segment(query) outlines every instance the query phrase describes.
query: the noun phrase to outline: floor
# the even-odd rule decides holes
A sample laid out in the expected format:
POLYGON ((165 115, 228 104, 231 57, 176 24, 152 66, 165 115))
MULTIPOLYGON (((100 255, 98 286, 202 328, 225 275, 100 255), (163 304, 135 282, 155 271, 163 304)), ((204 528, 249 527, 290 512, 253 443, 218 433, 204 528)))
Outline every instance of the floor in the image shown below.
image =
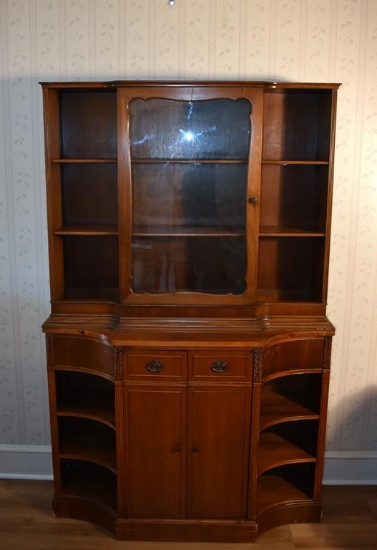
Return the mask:
POLYGON ((94 526, 81 521, 53 518, 51 511, 52 483, 48 481, 0 480, 0 550, 316 550, 336 550, 343 549, 366 550, 377 550, 377 486, 359 487, 323 487, 323 496, 324 514, 321 524, 297 524, 279 527, 265 533, 253 544, 225 544, 143 542, 116 541, 94 526))

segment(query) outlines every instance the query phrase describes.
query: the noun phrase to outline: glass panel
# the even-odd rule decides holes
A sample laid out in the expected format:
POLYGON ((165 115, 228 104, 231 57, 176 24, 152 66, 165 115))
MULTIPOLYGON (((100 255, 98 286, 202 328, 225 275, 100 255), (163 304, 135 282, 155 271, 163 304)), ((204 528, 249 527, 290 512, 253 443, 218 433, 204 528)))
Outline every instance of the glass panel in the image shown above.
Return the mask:
POLYGON ((141 226, 158 232, 161 227, 175 228, 184 226, 188 232, 192 228, 203 228, 216 227, 217 231, 221 231, 227 228, 243 232, 245 224, 245 199, 247 175, 247 166, 243 164, 182 164, 166 163, 162 164, 152 163, 150 164, 134 164, 132 172, 133 180, 133 214, 134 232, 141 226))
POLYGON ((247 170, 251 128, 250 118, 251 106, 247 100, 211 100, 186 102, 161 99, 136 99, 130 103, 130 127, 132 170, 133 221, 132 230, 132 290, 137 293, 196 292, 219 294, 241 294, 245 291, 246 265, 246 251, 245 228, 246 218, 247 170))
POLYGON ((131 119, 131 156, 135 159, 151 158, 170 159, 247 159, 249 151, 250 127, 250 119, 251 105, 246 99, 233 100, 179 101, 160 99, 152 99, 148 100, 136 99, 131 102, 131 119))
POLYGON ((141 237, 133 239, 133 290, 137 293, 159 293, 179 291, 192 291, 219 294, 242 294, 245 290, 245 237, 205 237, 201 238, 189 237, 167 237, 151 238, 141 237))

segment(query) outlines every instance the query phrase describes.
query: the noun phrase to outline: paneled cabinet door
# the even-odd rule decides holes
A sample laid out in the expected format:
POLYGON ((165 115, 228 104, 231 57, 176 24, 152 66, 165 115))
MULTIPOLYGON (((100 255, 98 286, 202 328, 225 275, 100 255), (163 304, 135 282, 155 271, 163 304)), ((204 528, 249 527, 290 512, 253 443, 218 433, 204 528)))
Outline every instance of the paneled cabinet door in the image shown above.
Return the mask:
POLYGON ((188 498, 188 515, 193 518, 238 519, 246 517, 246 495, 248 480, 251 386, 200 386, 190 387, 189 394, 189 422, 188 467, 189 475, 188 498))
POLYGON ((125 420, 127 479, 127 516, 133 518, 181 518, 185 516, 186 454, 186 388, 182 386, 163 386, 131 385, 126 388, 125 407, 125 420))

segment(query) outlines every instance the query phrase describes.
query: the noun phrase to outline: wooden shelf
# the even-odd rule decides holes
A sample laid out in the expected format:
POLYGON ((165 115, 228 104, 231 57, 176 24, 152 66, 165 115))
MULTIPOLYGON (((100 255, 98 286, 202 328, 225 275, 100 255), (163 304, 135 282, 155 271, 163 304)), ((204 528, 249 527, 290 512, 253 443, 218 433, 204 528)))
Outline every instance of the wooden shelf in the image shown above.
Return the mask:
POLYGON ((65 226, 58 229, 54 231, 54 235, 63 236, 114 236, 118 236, 118 230, 117 226, 113 225, 109 226, 94 226, 65 226))
POLYGON ((60 457, 64 458, 84 460, 98 464, 109 469, 115 474, 117 470, 116 466, 115 447, 115 436, 104 438, 102 433, 99 437, 94 431, 92 434, 83 433, 79 434, 71 434, 68 436, 61 436, 60 451, 60 457))
POLYGON ((260 237, 301 237, 305 238, 310 237, 325 237, 325 232, 312 229, 291 227, 277 226, 260 226, 260 237))
POLYGON ((57 414, 59 416, 68 416, 85 418, 95 420, 103 423, 107 425, 111 428, 115 429, 115 423, 114 400, 113 395, 109 395, 104 392, 91 392, 87 395, 82 391, 70 391, 68 395, 64 395, 64 397, 58 401, 57 414))
POLYGON ((305 441, 298 441, 296 444, 288 440, 279 434, 271 432, 260 434, 258 454, 258 465, 257 470, 259 475, 272 468, 292 463, 309 462, 315 462, 316 458, 312 452, 310 452, 299 446, 305 444, 305 441))
POLYGON ((51 160, 51 163, 56 164, 109 164, 113 164, 117 163, 117 158, 56 158, 51 160))
POLYGON ((227 164, 225 165, 234 164, 248 164, 248 159, 237 159, 215 158, 208 158, 210 159, 202 158, 181 158, 174 158, 176 157, 168 158, 142 158, 132 157, 131 161, 133 165, 134 164, 199 164, 227 164))
POLYGON ((279 165, 283 166, 290 165, 329 165, 329 161, 323 160, 297 160, 277 159, 263 159, 262 161, 262 165, 279 165))
POLYGON ((314 404, 310 405, 310 395, 305 395, 305 405, 303 402, 303 396, 299 394, 282 395, 273 391, 267 391, 263 390, 262 393, 261 410, 260 429, 262 430, 275 424, 285 422, 290 420, 311 419, 319 419, 319 413, 315 408, 314 404))
POLYGON ((311 492, 309 488, 310 481, 305 479, 302 474, 298 469, 299 465, 285 467, 293 470, 288 479, 281 475, 278 468, 270 473, 261 475, 258 479, 256 503, 257 515, 266 509, 279 504, 305 502, 312 499, 311 492), (295 480, 295 469, 297 473, 295 480))
POLYGON ((113 510, 117 510, 117 479, 115 474, 100 465, 89 463, 81 460, 67 459, 63 458, 61 461, 62 465, 62 495, 66 497, 81 498, 97 502, 101 502, 113 510))
POLYGON ((245 236, 244 228, 228 228, 219 226, 209 227, 196 227, 176 226, 174 227, 166 225, 156 226, 135 226, 133 230, 133 237, 146 237, 150 238, 157 237, 240 237, 245 236))

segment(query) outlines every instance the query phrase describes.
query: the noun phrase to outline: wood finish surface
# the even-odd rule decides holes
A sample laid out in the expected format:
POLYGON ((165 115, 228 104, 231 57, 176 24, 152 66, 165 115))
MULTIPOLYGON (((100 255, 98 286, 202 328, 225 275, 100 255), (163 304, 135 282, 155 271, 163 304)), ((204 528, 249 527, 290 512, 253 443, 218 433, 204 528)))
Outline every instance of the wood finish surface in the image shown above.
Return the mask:
POLYGON ((280 523, 319 521, 331 345, 334 328, 326 317, 326 304, 337 84, 306 84, 255 82, 123 82, 103 83, 43 83, 52 311, 43 328, 47 336, 49 393, 55 486, 53 509, 56 515, 95 522, 119 539, 247 543, 280 523))

